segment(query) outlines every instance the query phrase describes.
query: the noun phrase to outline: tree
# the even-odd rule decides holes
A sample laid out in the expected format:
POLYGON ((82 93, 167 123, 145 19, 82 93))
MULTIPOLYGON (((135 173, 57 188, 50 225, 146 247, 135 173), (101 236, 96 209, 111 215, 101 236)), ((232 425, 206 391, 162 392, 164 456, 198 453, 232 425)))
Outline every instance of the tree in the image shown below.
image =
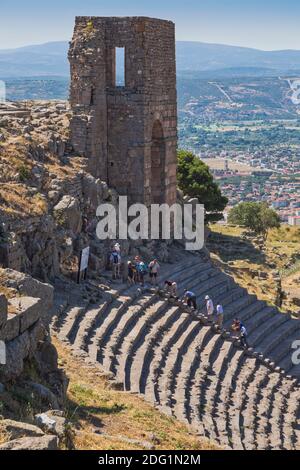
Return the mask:
POLYGON ((228 218, 228 222, 236 225, 240 225, 246 227, 258 234, 262 234, 266 237, 269 229, 274 228, 280 227, 280 219, 277 213, 264 202, 263 203, 257 202, 243 202, 232 208, 230 212, 228 218))
POLYGON ((225 208, 228 202, 227 198, 223 196, 219 187, 213 179, 208 166, 201 161, 196 155, 191 152, 183 150, 178 150, 178 170, 177 175, 178 185, 185 195, 187 195, 193 198, 198 198, 199 202, 204 205, 207 213, 205 221, 210 222, 223 219, 222 212, 225 208))

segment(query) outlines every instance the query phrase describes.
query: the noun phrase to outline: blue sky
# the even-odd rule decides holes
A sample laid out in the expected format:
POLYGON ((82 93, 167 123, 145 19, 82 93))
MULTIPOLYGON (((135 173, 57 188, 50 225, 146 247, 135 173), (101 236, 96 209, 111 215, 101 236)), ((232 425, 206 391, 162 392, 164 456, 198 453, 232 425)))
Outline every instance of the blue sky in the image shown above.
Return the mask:
POLYGON ((282 49, 300 49, 300 35, 299 31, 300 17, 300 0, 162 0, 1 0, 0 7, 0 49, 59 40, 69 40, 72 34, 74 19, 76 15, 120 16, 141 15, 170 19, 176 22, 177 39, 220 43, 254 47, 267 50, 282 49))

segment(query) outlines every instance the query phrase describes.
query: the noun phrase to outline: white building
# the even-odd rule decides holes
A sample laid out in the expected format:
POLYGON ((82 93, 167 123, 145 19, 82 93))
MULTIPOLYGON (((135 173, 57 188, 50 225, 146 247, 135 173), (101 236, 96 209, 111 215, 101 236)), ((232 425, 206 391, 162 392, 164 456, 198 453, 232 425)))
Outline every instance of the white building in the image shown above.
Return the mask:
POLYGON ((288 219, 288 224, 292 226, 300 226, 300 215, 296 215, 298 216, 289 216, 288 219))

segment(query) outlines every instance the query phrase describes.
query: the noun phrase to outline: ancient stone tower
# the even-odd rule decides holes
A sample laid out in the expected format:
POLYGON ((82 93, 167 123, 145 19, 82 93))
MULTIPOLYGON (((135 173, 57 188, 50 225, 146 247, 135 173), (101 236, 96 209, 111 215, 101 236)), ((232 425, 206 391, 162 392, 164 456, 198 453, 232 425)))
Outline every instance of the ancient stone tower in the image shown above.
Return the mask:
POLYGON ((75 151, 89 158, 89 169, 93 175, 100 178, 119 191, 123 195, 128 195, 131 202, 158 203, 166 202, 170 205, 176 201, 176 170, 177 118, 175 45, 175 30, 173 22, 142 17, 77 17, 74 34, 69 53, 71 68, 71 91, 70 98, 73 115, 71 123, 71 138, 75 151))

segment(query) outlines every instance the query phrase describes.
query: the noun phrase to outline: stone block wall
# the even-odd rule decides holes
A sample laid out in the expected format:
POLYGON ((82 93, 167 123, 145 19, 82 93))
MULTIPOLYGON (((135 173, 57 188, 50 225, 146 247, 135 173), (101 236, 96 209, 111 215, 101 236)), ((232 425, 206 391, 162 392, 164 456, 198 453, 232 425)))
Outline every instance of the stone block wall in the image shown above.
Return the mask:
POLYGON ((0 295, 0 340, 5 342, 6 348, 6 365, 0 365, 0 381, 13 380, 20 376, 23 370, 25 360, 34 357, 38 352, 39 347, 46 339, 48 335, 48 328, 50 320, 50 316, 53 300, 53 287, 47 284, 43 284, 27 275, 8 269, 5 272, 5 286, 18 293, 8 301, 4 295, 0 295))

